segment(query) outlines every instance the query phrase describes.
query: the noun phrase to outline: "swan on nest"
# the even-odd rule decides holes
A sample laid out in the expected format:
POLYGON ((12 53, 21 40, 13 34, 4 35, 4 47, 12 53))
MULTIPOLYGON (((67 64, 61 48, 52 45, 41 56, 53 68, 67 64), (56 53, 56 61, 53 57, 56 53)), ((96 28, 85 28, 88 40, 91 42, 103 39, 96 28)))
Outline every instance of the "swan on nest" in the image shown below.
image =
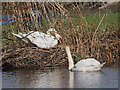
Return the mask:
POLYGON ((59 43, 63 43, 60 41, 62 41, 61 37, 54 28, 50 28, 49 30, 48 28, 47 34, 42 32, 36 31, 30 31, 27 33, 17 33, 19 34, 12 33, 13 35, 19 38, 23 41, 28 44, 31 44, 38 47, 45 48, 49 48, 53 47, 59 43))

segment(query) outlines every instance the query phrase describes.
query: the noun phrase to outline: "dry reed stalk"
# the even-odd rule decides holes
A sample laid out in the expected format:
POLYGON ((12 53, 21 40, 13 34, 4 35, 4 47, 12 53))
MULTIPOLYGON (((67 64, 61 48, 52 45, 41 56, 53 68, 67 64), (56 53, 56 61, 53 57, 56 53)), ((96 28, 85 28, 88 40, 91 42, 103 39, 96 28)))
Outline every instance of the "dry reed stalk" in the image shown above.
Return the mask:
MULTIPOLYGON (((97 27, 97 28, 94 33, 92 38, 91 47, 91 52, 92 52, 94 39, 99 27, 100 27, 101 24, 105 16, 105 13, 102 18, 97 27)), ((92 53, 91 54, 92 57, 92 53)))
MULTIPOLYGON (((18 12, 18 17, 19 15, 18 20, 20 23, 18 24, 19 26, 21 31, 24 32, 24 29, 23 22, 24 24, 22 16, 22 12, 19 10, 20 11, 16 11, 18 12)), ((18 9, 19 9, 19 8, 18 7, 18 9)))
POLYGON ((51 23, 48 16, 45 6, 45 2, 42 3, 44 4, 42 4, 44 12, 46 16, 49 23, 50 25, 51 23))

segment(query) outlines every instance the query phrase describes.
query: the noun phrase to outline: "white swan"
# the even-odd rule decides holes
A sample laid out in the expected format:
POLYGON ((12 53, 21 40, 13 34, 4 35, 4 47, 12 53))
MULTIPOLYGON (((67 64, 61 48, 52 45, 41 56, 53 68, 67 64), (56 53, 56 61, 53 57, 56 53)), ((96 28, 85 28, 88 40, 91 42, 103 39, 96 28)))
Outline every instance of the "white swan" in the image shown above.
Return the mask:
POLYGON ((73 60, 71 55, 69 46, 66 46, 66 50, 68 57, 69 66, 69 70, 76 71, 96 71, 101 70, 101 66, 102 68, 105 63, 101 64, 99 64, 101 63, 93 58, 90 58, 82 60, 81 60, 74 65, 73 60))
POLYGON ((20 33, 16 34, 12 33, 13 35, 19 38, 26 43, 35 45, 36 46, 43 48, 48 48, 53 47, 59 43, 57 42, 61 43, 61 37, 58 33, 57 35, 57 31, 53 28, 50 28, 47 32, 47 34, 37 31, 33 32, 35 31, 30 31, 26 34, 27 33, 20 33))

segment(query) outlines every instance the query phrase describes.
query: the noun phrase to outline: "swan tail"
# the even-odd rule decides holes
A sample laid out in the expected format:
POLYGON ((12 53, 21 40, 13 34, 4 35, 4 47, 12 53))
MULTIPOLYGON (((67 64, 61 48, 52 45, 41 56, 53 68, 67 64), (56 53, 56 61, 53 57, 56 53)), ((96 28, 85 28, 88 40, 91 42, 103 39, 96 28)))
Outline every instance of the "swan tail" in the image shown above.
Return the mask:
POLYGON ((105 62, 101 64, 101 68, 102 67, 107 63, 105 62))
POLYGON ((28 43, 28 39, 26 38, 20 33, 19 34, 11 33, 13 35, 17 37, 26 43, 28 43))
POLYGON ((13 35, 21 39, 23 37, 21 35, 13 33, 10 33, 13 35))

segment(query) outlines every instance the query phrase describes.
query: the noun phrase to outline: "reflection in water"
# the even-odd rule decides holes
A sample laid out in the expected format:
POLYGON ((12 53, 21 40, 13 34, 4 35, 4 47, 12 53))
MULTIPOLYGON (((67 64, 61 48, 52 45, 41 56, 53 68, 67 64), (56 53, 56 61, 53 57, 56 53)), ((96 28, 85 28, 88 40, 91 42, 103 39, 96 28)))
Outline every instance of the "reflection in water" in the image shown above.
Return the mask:
POLYGON ((73 88, 74 86, 74 72, 69 71, 69 88, 73 88))
POLYGON ((94 88, 92 87, 96 88, 101 87, 101 76, 102 78, 101 74, 102 76, 101 72, 77 72, 73 75, 76 75, 74 76, 75 80, 75 85, 74 83, 75 87, 82 88, 94 88), (83 83, 84 83, 84 84, 83 85, 83 83))
POLYGON ((19 88, 17 87, 22 88, 118 88, 118 72, 117 68, 113 69, 113 68, 111 69, 107 68, 103 68, 102 71, 94 72, 74 72, 68 71, 68 69, 64 67, 63 68, 59 68, 52 70, 20 70, 9 72, 3 72, 2 77, 3 83, 3 88, 11 87, 16 88, 14 87, 19 88))
POLYGON ((47 87, 45 88, 52 88, 50 87, 55 88, 59 88, 64 87, 64 89, 67 85, 68 87, 68 77, 65 77, 69 75, 67 74, 69 74, 67 70, 61 69, 57 69, 57 70, 50 72, 52 71, 48 72, 47 72, 41 75, 39 73, 39 77, 37 73, 36 76, 38 76, 38 79, 34 82, 36 82, 35 85, 35 87, 43 88, 47 87), (64 73, 65 71, 65 75, 64 73))

